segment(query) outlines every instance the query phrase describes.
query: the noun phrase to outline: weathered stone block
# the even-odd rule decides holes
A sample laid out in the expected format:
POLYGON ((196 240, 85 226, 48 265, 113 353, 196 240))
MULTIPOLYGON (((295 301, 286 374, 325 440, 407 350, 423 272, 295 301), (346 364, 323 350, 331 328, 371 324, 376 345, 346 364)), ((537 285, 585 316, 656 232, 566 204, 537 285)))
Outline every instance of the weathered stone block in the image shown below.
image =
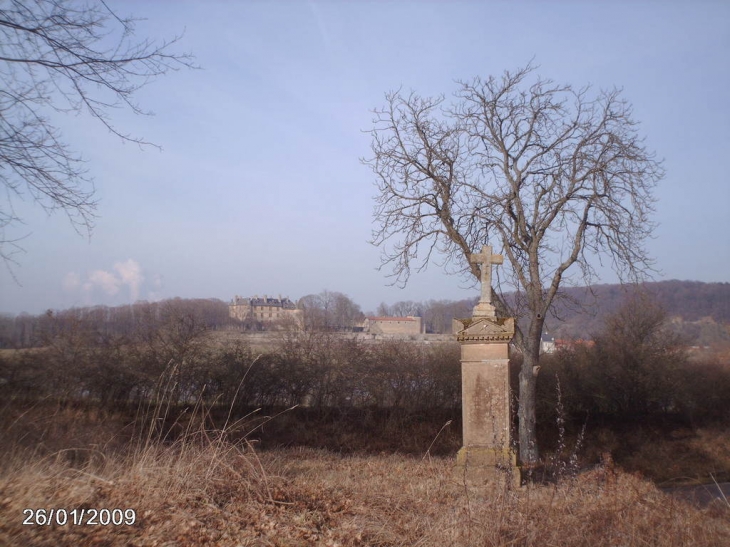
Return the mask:
POLYGON ((463 442, 463 446, 456 458, 457 474, 479 483, 505 482, 513 486, 519 486, 520 475, 511 441, 511 396, 509 378, 509 343, 514 333, 514 319, 475 318, 460 320, 464 328, 456 334, 461 344, 463 442))

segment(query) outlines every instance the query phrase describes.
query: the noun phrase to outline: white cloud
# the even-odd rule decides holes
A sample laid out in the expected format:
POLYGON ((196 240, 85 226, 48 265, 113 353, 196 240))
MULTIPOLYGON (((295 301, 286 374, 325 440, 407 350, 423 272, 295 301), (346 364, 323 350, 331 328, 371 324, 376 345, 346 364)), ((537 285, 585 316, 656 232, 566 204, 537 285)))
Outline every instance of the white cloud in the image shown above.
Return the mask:
POLYGON ((116 296, 124 286, 129 287, 130 302, 138 301, 140 293, 140 287, 144 280, 140 264, 131 258, 124 261, 115 263, 112 270, 95 270, 88 274, 84 282, 79 274, 75 272, 70 272, 66 274, 62 282, 64 289, 70 292, 81 290, 85 296, 84 300, 90 302, 92 293, 97 289, 109 296, 116 296))
POLYGON ((88 276, 88 282, 83 286, 86 288, 90 286, 91 288, 98 287, 107 294, 111 296, 116 295, 119 291, 122 281, 112 273, 104 270, 95 270, 88 276))
POLYGON ((115 263, 114 268, 119 273, 119 278, 121 283, 130 287, 130 297, 132 302, 139 300, 140 286, 144 279, 144 277, 141 272, 141 268, 138 262, 132 259, 129 259, 124 262, 115 263))

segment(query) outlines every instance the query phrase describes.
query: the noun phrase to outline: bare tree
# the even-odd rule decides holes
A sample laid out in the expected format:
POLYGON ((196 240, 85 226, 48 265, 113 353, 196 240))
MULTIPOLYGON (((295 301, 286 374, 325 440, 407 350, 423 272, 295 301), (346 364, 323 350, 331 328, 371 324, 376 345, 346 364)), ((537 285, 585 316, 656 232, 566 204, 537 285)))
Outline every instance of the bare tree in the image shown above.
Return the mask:
POLYGON ((456 318, 462 318, 468 316, 471 312, 476 302, 476 299, 465 299, 460 301, 442 300, 431 300, 424 304, 423 319, 426 326, 426 332, 439 333, 452 333, 453 321, 456 318))
POLYGON ((423 306, 420 302, 408 301, 400 301, 391 305, 391 311, 392 315, 397 317, 418 316, 423 316, 423 306))
POLYGON ((66 213, 76 230, 91 232, 96 210, 93 182, 80 155, 67 146, 51 118, 54 113, 88 113, 121 139, 143 145, 150 144, 142 138, 123 133, 112 124, 110 110, 122 107, 138 114, 146 113, 133 101, 135 93, 156 77, 181 67, 192 67, 192 56, 170 52, 178 37, 157 43, 148 39, 134 41, 135 19, 118 17, 103 1, 88 4, 61 0, 7 0, 0 8, 0 165, 0 179, 5 189, 7 203, 0 211, 0 255, 7 261, 18 248, 17 241, 5 236, 5 227, 20 221, 13 208, 12 199, 31 199, 49 212, 60 209, 66 213))
POLYGON ((407 316, 422 316, 423 312, 423 304, 419 302, 409 301, 399 301, 390 305, 382 302, 378 307, 376 312, 378 316, 406 317, 407 316))
POLYGON ((500 313, 518 317, 522 326, 516 333, 515 342, 524 355, 519 381, 519 430, 520 458, 526 465, 538 461, 535 426, 535 396, 541 335, 545 318, 562 284, 595 278, 595 258, 607 257, 622 279, 642 277, 652 266, 643 244, 652 231, 653 189, 664 173, 660 162, 645 147, 629 105, 617 89, 594 92, 588 87, 577 89, 534 76, 535 67, 530 65, 498 77, 460 82, 451 104, 446 104, 444 96, 430 98, 400 91, 388 93, 386 107, 374 111, 371 158, 363 160, 375 172, 379 194, 376 199, 373 243, 383 247, 382 265, 390 267, 396 282, 406 283, 413 269, 423 270, 434 256, 450 272, 479 277, 479 268, 467 258, 488 241, 507 257, 495 282, 500 313), (507 302, 500 295, 507 290, 516 290, 516 297, 507 302))
POLYGON ((302 297, 298 302, 298 307, 303 310, 305 330, 350 330, 363 320, 364 316, 359 306, 343 293, 325 290, 318 294, 313 294, 302 297))

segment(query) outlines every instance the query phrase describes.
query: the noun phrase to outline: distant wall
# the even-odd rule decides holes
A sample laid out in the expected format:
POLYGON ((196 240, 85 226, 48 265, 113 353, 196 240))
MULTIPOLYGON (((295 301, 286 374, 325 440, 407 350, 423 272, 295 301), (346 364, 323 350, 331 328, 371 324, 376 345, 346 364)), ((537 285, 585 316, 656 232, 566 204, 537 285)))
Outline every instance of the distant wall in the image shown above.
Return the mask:
POLYGON ((377 335, 420 335, 423 331, 421 317, 411 316, 406 317, 367 317, 364 323, 364 329, 365 333, 377 335))

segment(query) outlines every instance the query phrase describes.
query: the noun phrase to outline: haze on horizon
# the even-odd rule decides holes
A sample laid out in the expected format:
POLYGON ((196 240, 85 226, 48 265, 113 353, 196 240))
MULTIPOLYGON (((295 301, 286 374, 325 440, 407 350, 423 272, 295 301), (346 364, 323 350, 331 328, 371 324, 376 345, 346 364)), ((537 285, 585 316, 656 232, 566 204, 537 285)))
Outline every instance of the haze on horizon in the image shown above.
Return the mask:
MULTIPOLYGON (((500 74, 534 60, 541 75, 576 86, 618 87, 633 106, 649 148, 665 159, 666 176, 656 189, 658 229, 648 247, 660 272, 654 278, 730 282, 730 181, 720 163, 730 148, 730 106, 725 98, 730 87, 730 4, 718 1, 609 3, 405 2, 123 2, 109 3, 118 13, 146 19, 137 26, 137 38, 165 39, 185 31, 178 50, 192 52, 202 70, 183 70, 154 81, 136 97, 141 106, 156 116, 146 117, 111 112, 118 128, 161 145, 162 150, 125 145, 94 119, 59 115, 57 122, 71 148, 82 153, 94 178, 101 207, 91 240, 78 235, 63 214, 48 216, 31 202, 14 202, 16 214, 25 221, 5 237, 23 237, 19 265, 0 269, 0 313, 20 313, 98 304, 113 305, 172 297, 230 299, 235 295, 287 295, 294 299, 326 289, 347 294, 367 312, 383 301, 467 298, 478 294, 470 280, 447 275, 434 262, 425 273, 414 275, 406 288, 391 287, 385 271, 378 271, 380 250, 370 245, 374 188, 372 172, 358 160, 370 155, 371 108, 383 106, 385 92, 402 87, 425 95, 452 94, 455 80, 500 74)), ((606 267, 599 282, 617 281, 606 267)))

